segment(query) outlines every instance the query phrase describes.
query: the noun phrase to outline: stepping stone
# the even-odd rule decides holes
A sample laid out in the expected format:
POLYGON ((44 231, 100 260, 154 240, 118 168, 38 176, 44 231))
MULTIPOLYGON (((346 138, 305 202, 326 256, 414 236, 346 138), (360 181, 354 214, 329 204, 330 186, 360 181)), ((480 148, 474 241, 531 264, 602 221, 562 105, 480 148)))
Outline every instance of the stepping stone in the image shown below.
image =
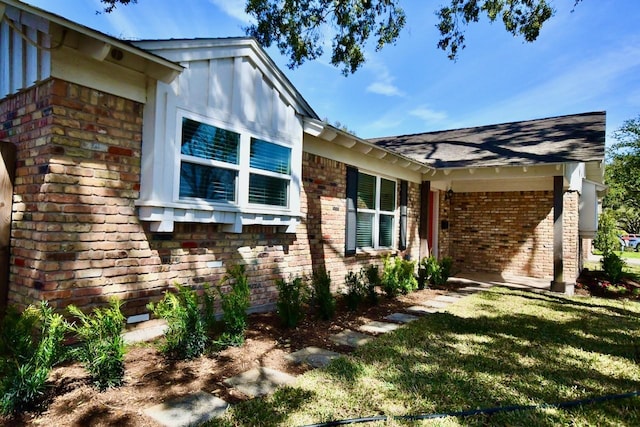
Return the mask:
POLYGON ((415 306, 408 307, 406 310, 412 313, 420 315, 438 313, 442 311, 441 309, 419 305, 415 305, 415 306))
POLYGON ((377 334, 381 334, 389 332, 398 329, 400 325, 393 323, 383 322, 377 321, 373 321, 359 327, 359 330, 369 333, 377 334))
POLYGON ((441 295, 439 295, 433 300, 447 303, 451 303, 456 302, 459 300, 460 300, 461 296, 441 295))
POLYGON ((449 302, 445 302, 434 300, 427 300, 422 303, 424 306, 433 308, 442 309, 447 308, 450 304, 449 302))
POLYGON ((459 289, 458 292, 473 293, 478 292, 485 291, 491 288, 493 286, 487 285, 485 286, 468 286, 464 288, 459 289))
POLYGON ((402 323, 408 323, 419 319, 419 317, 404 313, 393 313, 393 314, 386 316, 385 319, 393 322, 402 323))
POLYGON ((177 399, 168 401, 161 404, 150 407, 144 410, 144 414, 152 418, 160 424, 167 427, 179 427, 195 425, 199 425, 213 418, 222 416, 230 404, 223 400, 209 393, 203 391, 177 399))
POLYGON ((353 347, 357 347, 366 343, 370 341, 372 337, 367 335, 350 330, 345 330, 337 334, 330 336, 329 339, 333 342, 339 345, 343 345, 353 347))
POLYGON ((341 354, 336 352, 316 347, 307 347, 303 349, 292 353, 286 356, 287 359, 299 364, 305 363, 315 368, 319 368, 327 365, 334 359, 341 356, 341 354))
POLYGON ((295 377, 276 370, 264 367, 260 367, 251 370, 231 378, 224 380, 225 384, 238 390, 249 397, 256 397, 269 394, 276 390, 279 386, 290 384, 295 380, 295 377))

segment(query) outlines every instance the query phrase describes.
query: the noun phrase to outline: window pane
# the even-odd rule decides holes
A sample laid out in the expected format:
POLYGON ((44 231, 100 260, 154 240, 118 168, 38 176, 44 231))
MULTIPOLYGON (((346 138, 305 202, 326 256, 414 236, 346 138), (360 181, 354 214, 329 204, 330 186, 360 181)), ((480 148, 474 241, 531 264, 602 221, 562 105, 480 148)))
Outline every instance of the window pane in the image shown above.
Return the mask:
POLYGON ((359 173, 358 178, 358 209, 375 209, 376 181, 376 177, 363 173, 359 173))
POLYGON ((182 142, 181 153, 187 155, 229 163, 234 164, 238 164, 240 135, 236 133, 192 120, 187 118, 183 118, 182 123, 182 142))
POLYGON ((290 163, 291 149, 283 146, 252 138, 251 145, 250 167, 288 175, 291 173, 290 163))
POLYGON ((388 180, 383 178, 381 179, 380 198, 380 210, 385 211, 395 211, 395 204, 396 182, 388 180))
POLYGON ((264 175, 250 174, 249 195, 249 202, 252 203, 268 205, 281 206, 285 207, 288 206, 288 180, 285 179, 263 176, 264 175))
POLYGON ((393 247, 393 216, 389 215, 380 215, 379 234, 379 241, 378 243, 380 247, 393 247))
POLYGON ((358 248, 367 247, 373 247, 373 223, 374 215, 370 213, 366 213, 358 212, 357 215, 356 238, 356 243, 358 248))
POLYGON ((205 166, 183 162, 181 165, 180 188, 179 194, 181 198, 187 197, 200 198, 215 201, 235 201, 235 195, 237 172, 229 170, 205 166))

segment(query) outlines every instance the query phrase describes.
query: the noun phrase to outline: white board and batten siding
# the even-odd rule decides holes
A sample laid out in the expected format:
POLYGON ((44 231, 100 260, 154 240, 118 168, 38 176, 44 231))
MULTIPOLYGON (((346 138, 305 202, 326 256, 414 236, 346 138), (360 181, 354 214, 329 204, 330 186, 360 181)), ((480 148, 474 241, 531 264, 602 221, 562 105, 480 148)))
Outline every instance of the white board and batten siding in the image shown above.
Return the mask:
POLYGON ((16 93, 50 77, 51 73, 51 57, 49 49, 51 45, 51 39, 49 33, 49 22, 45 19, 39 17, 11 6, 0 4, 0 99, 16 93))
MULTIPOLYGON (((148 41, 136 42, 137 46, 183 66, 184 70, 171 84, 153 83, 148 89, 148 102, 145 107, 143 140, 141 196, 138 205, 141 219, 151 222, 152 231, 173 231, 173 223, 180 221, 193 221, 225 224, 228 231, 242 232, 242 225, 257 224, 283 226, 292 232, 301 218, 299 197, 301 180, 303 117, 316 115, 252 38, 226 39, 148 41), (247 202, 249 181, 240 175, 238 185, 238 200, 235 205, 179 200, 180 149, 181 145, 180 122, 184 116, 241 134, 241 138, 254 137, 291 148, 291 187, 289 205, 285 208, 262 206, 252 206, 247 202)), ((242 163, 248 152, 241 156, 240 167, 248 167, 248 162, 242 163)), ((246 151, 250 144, 242 144, 246 151)))

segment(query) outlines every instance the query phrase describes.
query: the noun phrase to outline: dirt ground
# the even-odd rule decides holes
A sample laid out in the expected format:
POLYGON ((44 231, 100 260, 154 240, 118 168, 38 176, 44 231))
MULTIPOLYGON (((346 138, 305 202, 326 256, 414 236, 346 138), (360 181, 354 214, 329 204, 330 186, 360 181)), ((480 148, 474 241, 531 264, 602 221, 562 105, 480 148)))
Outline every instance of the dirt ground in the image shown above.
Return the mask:
POLYGON ((155 343, 142 343, 129 348, 125 358, 125 385, 101 393, 93 388, 85 371, 79 364, 71 364, 55 368, 49 377, 50 387, 40 411, 29 412, 10 419, 0 417, 0 426, 159 426, 154 421, 143 414, 144 409, 167 400, 202 391, 212 393, 230 403, 239 402, 248 398, 223 384, 223 380, 255 367, 268 367, 296 375, 307 371, 307 367, 294 364, 285 359, 285 355, 308 346, 315 346, 345 353, 352 351, 349 347, 334 345, 328 337, 345 329, 356 329, 361 325, 374 320, 382 320, 385 316, 447 292, 442 290, 422 290, 393 300, 381 295, 379 305, 363 307, 355 312, 350 312, 339 300, 335 318, 330 321, 321 321, 309 314, 296 329, 288 329, 282 326, 276 313, 253 314, 249 318, 249 326, 244 345, 189 361, 167 360, 157 351, 155 343))

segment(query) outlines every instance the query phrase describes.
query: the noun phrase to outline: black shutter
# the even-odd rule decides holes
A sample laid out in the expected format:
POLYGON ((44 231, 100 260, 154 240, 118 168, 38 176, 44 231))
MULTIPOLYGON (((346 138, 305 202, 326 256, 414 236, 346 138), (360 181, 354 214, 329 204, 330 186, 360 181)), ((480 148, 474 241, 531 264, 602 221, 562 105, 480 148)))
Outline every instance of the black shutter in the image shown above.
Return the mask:
POLYGON ((400 219, 399 242, 399 249, 404 251, 407 247, 407 215, 408 207, 407 209, 408 201, 408 182, 403 179, 400 183, 400 219))
POLYGON ((356 254, 356 240, 357 218, 357 206, 358 184, 358 169, 347 165, 346 188, 346 212, 345 235, 345 256, 354 255, 356 254))

